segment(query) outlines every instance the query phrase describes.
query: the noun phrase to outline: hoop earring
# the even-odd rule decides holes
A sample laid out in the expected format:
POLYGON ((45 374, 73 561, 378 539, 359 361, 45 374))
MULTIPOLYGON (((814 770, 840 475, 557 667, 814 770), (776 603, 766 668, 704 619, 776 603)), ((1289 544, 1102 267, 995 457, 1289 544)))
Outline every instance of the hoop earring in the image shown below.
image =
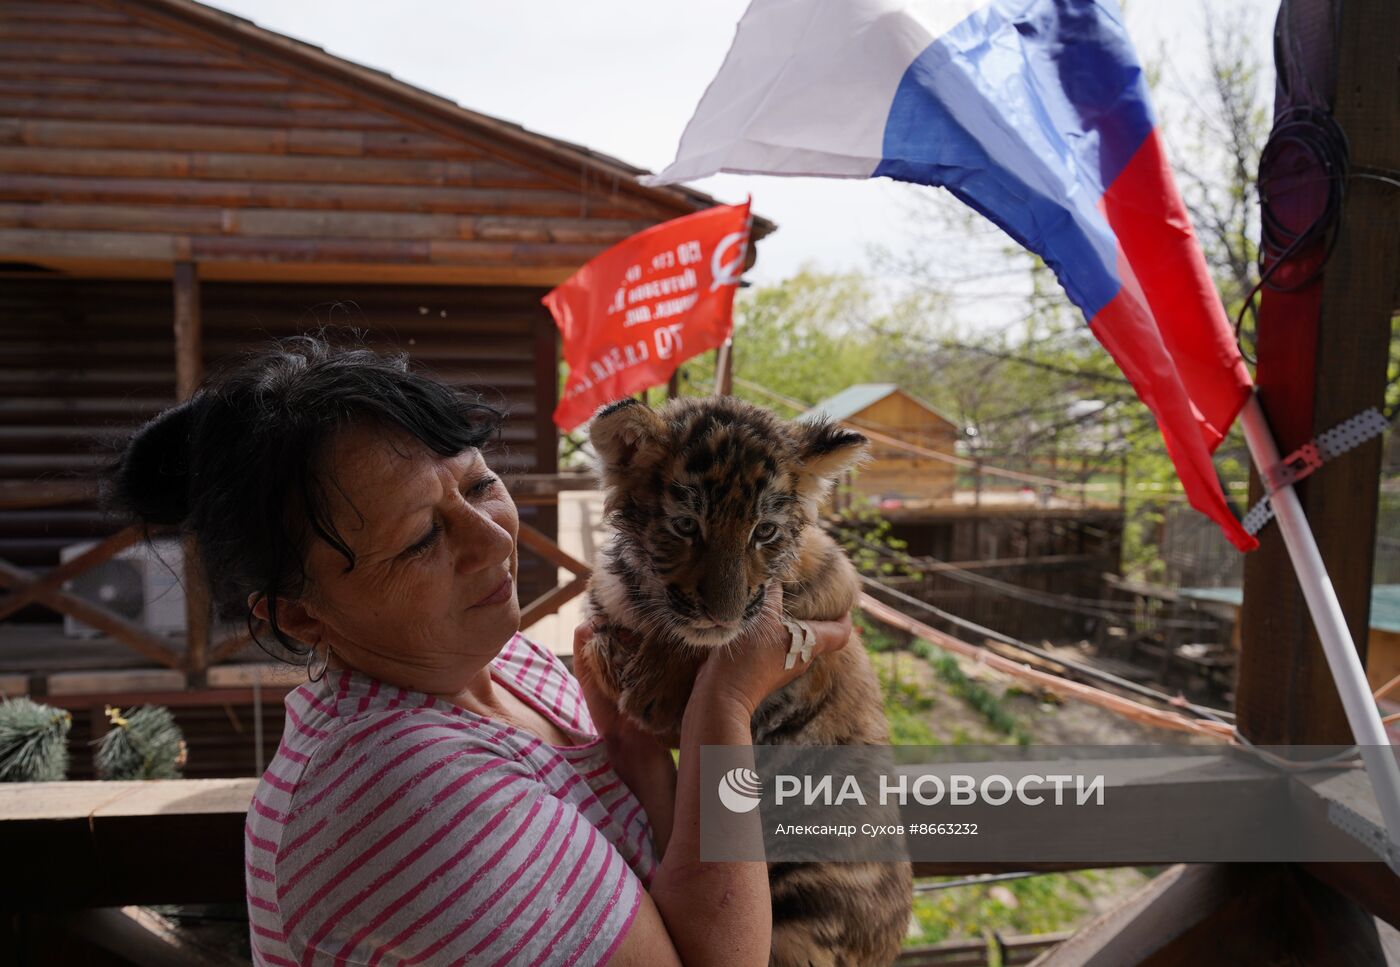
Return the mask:
POLYGON ((313 682, 317 682, 323 679, 328 668, 330 649, 328 644, 325 650, 325 655, 320 665, 320 672, 313 674, 313 664, 318 651, 313 647, 308 654, 307 665, 307 670, 309 681, 313 682))

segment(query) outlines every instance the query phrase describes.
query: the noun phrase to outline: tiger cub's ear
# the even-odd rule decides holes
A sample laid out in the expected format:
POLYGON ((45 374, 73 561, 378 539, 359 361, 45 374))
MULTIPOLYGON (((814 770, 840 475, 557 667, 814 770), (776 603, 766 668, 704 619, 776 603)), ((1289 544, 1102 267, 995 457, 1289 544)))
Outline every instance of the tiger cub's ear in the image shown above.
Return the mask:
POLYGON ((861 434, 823 419, 809 422, 797 422, 792 425, 796 436, 796 454, 800 464, 804 490, 820 492, 839 474, 860 462, 868 454, 868 439, 861 434))
POLYGON ((617 476, 633 470, 649 466, 662 455, 665 425, 657 414, 638 400, 629 397, 602 406, 595 415, 589 426, 589 438, 600 459, 600 467, 605 483, 611 483, 617 476))

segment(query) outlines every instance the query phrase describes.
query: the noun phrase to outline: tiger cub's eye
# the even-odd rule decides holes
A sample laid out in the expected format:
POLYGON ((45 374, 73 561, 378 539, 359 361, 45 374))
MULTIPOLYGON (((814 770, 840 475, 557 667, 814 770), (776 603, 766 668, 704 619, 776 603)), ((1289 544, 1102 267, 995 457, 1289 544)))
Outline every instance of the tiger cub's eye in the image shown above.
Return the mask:
POLYGON ((777 532, 777 525, 768 521, 764 521, 757 525, 753 533, 753 538, 760 542, 766 541, 772 538, 777 532))
POLYGON ((696 535, 699 529, 699 525, 696 519, 689 517, 681 517, 673 520, 671 525, 678 535, 685 537, 691 537, 696 535))

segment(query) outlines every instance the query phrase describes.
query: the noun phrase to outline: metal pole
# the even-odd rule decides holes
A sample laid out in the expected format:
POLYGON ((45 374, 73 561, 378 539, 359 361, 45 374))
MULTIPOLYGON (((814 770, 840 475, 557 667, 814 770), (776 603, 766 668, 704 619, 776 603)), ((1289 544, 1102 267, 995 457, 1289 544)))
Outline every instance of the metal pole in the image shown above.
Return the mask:
MULTIPOLYGON (((1362 755, 1390 840, 1390 866, 1400 874, 1400 771, 1333 586, 1296 492, 1290 484, 1269 494, 1285 546, 1296 573, 1356 743, 1362 755)), ((1258 395, 1251 394, 1242 413, 1242 423, 1251 455, 1263 479, 1281 460, 1258 395)))

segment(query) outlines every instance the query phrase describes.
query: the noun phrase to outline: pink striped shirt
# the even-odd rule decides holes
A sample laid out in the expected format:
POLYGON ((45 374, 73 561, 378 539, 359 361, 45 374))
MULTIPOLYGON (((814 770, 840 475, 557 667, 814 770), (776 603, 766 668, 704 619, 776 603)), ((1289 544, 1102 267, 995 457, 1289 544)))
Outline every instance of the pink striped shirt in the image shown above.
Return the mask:
POLYGON ((452 964, 593 965, 606 963, 629 928, 657 865, 647 818, 637 799, 611 768, 575 679, 551 652, 517 633, 490 665, 492 676, 580 744, 559 748, 497 720, 482 717, 432 696, 389 686, 356 671, 333 672, 288 694, 283 742, 257 787, 245 828, 246 882, 254 963, 281 967, 327 964, 452 964))

